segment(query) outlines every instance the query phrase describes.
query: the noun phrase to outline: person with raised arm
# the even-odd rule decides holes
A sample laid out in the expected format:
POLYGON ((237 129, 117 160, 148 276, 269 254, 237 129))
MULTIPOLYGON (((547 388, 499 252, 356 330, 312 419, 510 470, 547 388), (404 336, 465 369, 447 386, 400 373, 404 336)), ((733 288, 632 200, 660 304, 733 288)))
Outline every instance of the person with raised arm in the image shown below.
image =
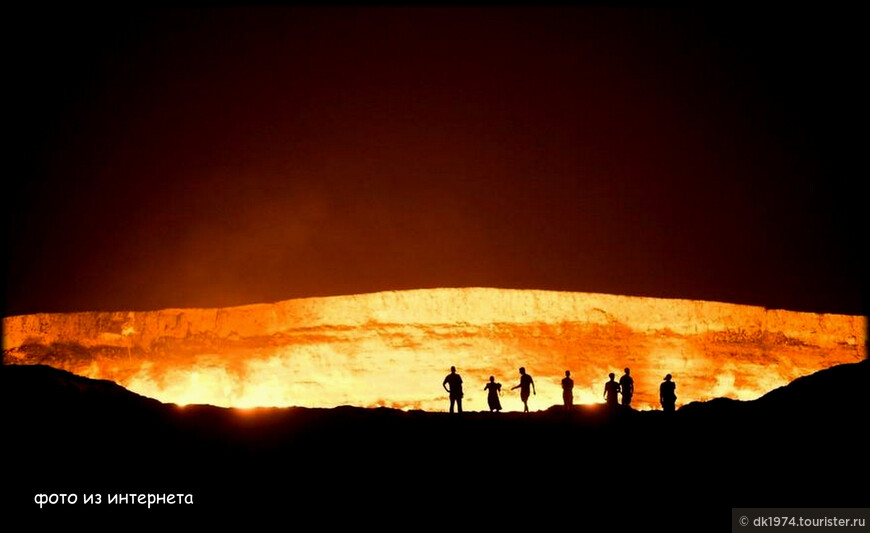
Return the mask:
POLYGON ((510 389, 513 390, 520 388, 520 393, 521 399, 524 405, 524 412, 529 412, 528 403, 530 392, 536 395, 536 392, 534 382, 532 378, 526 371, 524 367, 519 367, 520 379, 520 383, 510 389))

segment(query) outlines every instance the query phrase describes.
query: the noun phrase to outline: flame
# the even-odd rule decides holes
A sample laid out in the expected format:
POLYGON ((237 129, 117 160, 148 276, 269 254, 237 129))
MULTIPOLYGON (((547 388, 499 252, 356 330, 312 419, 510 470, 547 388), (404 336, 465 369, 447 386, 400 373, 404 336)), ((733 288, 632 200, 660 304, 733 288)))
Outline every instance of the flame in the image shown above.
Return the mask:
POLYGON ((519 383, 518 367, 523 366, 534 379, 537 393, 529 399, 530 410, 545 409, 562 403, 561 380, 566 370, 572 371, 575 404, 600 403, 609 372, 619 377, 628 366, 635 381, 634 408, 658 409, 658 385, 669 372, 677 384, 678 404, 721 397, 751 400, 794 379, 837 364, 859 361, 866 357, 866 317, 805 313, 721 303, 565 292, 488 289, 435 289, 298 300, 221 309, 172 309, 150 312, 39 314, 4 318, 4 362, 15 364, 48 364, 91 378, 112 380, 139 394, 177 405, 202 404, 239 408, 296 406, 325 407, 348 405, 441 411, 448 407, 447 395, 440 383, 453 365, 464 379, 464 410, 488 410, 484 386, 492 375, 503 387, 502 407, 509 412, 523 410, 518 391, 509 388, 519 383))

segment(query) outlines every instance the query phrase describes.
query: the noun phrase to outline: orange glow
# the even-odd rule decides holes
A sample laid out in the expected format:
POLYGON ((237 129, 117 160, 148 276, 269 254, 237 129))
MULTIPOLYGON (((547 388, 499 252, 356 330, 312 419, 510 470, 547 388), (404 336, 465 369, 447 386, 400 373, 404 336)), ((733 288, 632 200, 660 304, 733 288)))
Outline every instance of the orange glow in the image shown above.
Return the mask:
POLYGON ((115 381, 132 391, 168 403, 250 408, 261 406, 332 407, 342 405, 445 411, 449 404, 441 382, 453 364, 464 379, 464 410, 488 411, 484 386, 492 374, 503 386, 502 407, 507 411, 523 410, 518 391, 508 390, 519 382, 518 368, 523 365, 535 380, 537 394, 528 401, 531 411, 562 404, 561 379, 569 369, 575 382, 574 404, 600 403, 609 372, 619 377, 628 366, 635 381, 634 408, 658 408, 658 385, 669 372, 677 384, 678 405, 720 397, 750 400, 799 377, 837 364, 855 362, 866 358, 866 317, 805 313, 723 303, 565 292, 469 288, 402 291, 340 297, 302 299, 221 309, 172 309, 150 312, 43 314, 4 318, 3 348, 6 364, 46 364, 88 377, 115 381))

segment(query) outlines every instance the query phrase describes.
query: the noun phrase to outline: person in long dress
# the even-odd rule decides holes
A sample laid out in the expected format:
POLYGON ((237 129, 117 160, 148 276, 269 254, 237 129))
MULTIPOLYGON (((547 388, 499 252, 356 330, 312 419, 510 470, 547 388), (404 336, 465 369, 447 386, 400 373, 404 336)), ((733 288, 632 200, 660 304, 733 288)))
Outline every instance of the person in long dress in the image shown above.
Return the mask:
POLYGON ((488 404, 491 412, 500 412, 502 408, 500 402, 501 384, 494 381, 494 376, 490 376, 489 381, 490 382, 485 385, 484 390, 488 391, 488 404))

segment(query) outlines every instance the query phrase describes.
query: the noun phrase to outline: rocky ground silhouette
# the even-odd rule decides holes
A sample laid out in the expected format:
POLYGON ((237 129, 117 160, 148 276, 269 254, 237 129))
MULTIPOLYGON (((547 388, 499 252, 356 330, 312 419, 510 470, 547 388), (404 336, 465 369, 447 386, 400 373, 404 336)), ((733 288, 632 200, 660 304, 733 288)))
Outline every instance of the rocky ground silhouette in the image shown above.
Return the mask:
POLYGON ((263 516, 269 513, 326 520, 333 524, 381 523, 402 513, 443 513, 457 507, 482 518, 519 509, 555 516, 566 510, 629 506, 754 507, 858 507, 866 505, 867 462, 864 429, 868 404, 865 392, 870 364, 867 360, 819 371, 750 402, 724 399, 686 404, 676 412, 622 410, 610 414, 600 405, 580 405, 567 412, 561 405, 529 414, 476 412, 451 413, 341 407, 331 409, 273 408, 240 411, 203 405, 180 407, 139 396, 109 381, 91 380, 46 366, 2 366, 4 513, 23 512, 41 516, 130 514, 134 515, 263 516), (148 503, 137 495, 183 494, 194 503, 148 503), (77 494, 77 502, 38 505, 39 495, 77 494), (100 494, 101 504, 83 503, 86 494, 100 494), (112 495, 129 495, 119 503, 108 504, 112 495))

